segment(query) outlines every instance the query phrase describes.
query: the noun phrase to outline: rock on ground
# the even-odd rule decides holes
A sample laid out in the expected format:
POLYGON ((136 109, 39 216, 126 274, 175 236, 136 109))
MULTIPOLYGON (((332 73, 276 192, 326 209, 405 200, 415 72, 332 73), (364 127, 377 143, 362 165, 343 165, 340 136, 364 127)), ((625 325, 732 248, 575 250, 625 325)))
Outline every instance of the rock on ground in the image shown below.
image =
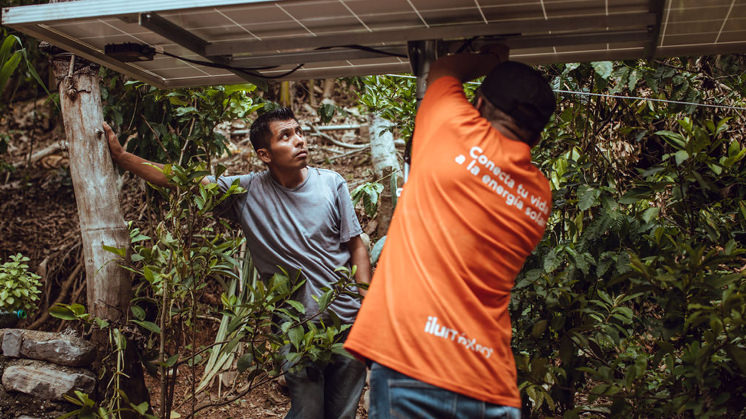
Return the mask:
POLYGON ((45 400, 63 400, 63 394, 72 394, 74 390, 79 390, 89 394, 93 392, 95 385, 95 376, 89 371, 82 369, 65 367, 34 360, 16 360, 8 364, 3 371, 2 384, 6 391, 16 391, 28 394, 45 400))

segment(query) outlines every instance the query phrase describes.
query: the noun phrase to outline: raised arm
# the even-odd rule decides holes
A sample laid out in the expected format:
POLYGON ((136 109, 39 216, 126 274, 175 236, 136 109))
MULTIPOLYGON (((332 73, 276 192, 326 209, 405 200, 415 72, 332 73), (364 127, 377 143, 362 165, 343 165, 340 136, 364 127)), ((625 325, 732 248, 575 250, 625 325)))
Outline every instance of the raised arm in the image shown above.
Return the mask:
POLYGON ((447 76, 455 77, 463 83, 485 75, 496 66, 500 63, 506 61, 509 55, 509 49, 503 45, 491 45, 482 49, 480 53, 463 53, 445 56, 437 60, 431 65, 428 75, 428 84, 430 84, 439 78, 447 76))
MULTIPOLYGON (((351 256, 351 264, 357 266, 355 277, 356 282, 368 284, 370 283, 371 273, 370 261, 367 247, 360 236, 356 236, 351 238, 347 245, 351 256)), ((358 289, 361 295, 365 296, 368 290, 358 289)))
POLYGON ((173 187, 161 170, 164 165, 152 162, 128 152, 120 145, 116 135, 108 124, 104 122, 103 127, 107 140, 112 159, 117 165, 123 169, 131 172, 141 178, 155 185, 162 186, 173 187))

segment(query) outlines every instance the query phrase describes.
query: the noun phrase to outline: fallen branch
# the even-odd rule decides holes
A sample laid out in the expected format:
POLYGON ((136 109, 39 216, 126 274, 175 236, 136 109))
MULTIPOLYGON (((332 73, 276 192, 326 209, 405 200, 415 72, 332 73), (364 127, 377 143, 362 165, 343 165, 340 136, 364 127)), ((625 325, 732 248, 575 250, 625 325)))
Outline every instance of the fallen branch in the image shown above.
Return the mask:
MULTIPOLYGON (((23 180, 18 180, 12 182, 1 185, 0 186, 0 191, 17 189, 21 187, 24 182, 21 181, 23 180)), ((10 175, 10 172, 8 172, 8 175, 10 175)))
MULTIPOLYGON (((31 156, 28 160, 28 165, 32 164, 42 159, 47 156, 63 150, 67 150, 68 146, 67 141, 60 141, 52 144, 42 149, 35 152, 31 156)), ((25 161, 21 161, 13 163, 13 167, 17 168, 24 165, 27 162, 25 161)))
POLYGON ((323 133, 315 126, 311 125, 310 128, 319 136, 329 141, 335 145, 346 148, 357 149, 364 149, 370 146, 367 144, 351 144, 340 141, 327 134, 323 133))
POLYGON ((367 150, 370 146, 371 145, 366 145, 362 148, 354 150, 335 156, 329 157, 315 161, 315 164, 319 164, 327 161, 331 162, 339 158, 352 156, 353 155, 360 153, 367 150))

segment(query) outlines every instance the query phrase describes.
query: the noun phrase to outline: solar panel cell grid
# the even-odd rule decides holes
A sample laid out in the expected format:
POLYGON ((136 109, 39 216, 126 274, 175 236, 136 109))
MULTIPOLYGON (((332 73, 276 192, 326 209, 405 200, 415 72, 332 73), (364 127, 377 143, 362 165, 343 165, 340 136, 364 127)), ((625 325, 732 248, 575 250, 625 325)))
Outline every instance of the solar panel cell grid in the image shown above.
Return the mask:
POLYGON ((600 59, 624 59, 642 57, 645 51, 660 55, 746 51, 746 3, 733 0, 665 0, 660 15, 653 14, 654 0, 296 0, 292 1, 238 0, 191 0, 188 8, 179 0, 82 0, 69 3, 6 8, 3 12, 3 24, 56 44, 82 56, 162 87, 242 82, 239 72, 199 65, 160 55, 152 61, 123 63, 102 53, 107 44, 130 42, 145 43, 171 54, 202 61, 211 60, 236 66, 253 67, 283 64, 264 73, 268 75, 283 74, 301 63, 304 67, 285 78, 326 77, 408 70, 408 60, 354 49, 325 49, 321 47, 357 44, 372 47, 386 46, 388 52, 406 54, 408 41, 434 39, 457 43, 452 50, 465 40, 481 34, 501 39, 512 47, 512 57, 531 64, 600 59))

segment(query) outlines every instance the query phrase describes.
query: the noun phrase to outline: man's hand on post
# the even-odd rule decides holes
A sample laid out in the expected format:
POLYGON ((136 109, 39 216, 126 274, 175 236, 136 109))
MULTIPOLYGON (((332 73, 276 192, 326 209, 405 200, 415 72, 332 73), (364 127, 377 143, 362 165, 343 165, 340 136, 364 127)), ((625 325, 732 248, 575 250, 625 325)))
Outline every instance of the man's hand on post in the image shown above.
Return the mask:
POLYGON ((103 125, 104 131, 112 158, 117 163, 121 158, 125 151, 119 142, 116 134, 108 124, 109 123, 104 122, 103 125))

